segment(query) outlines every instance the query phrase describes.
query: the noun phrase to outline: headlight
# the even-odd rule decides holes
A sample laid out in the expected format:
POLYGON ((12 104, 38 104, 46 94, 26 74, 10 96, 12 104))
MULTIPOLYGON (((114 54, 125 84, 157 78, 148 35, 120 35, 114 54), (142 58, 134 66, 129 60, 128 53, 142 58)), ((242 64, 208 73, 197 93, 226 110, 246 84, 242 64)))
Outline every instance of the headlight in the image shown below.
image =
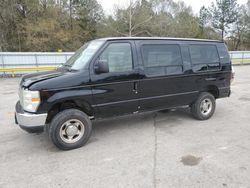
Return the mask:
POLYGON ((22 89, 22 94, 20 96, 21 105, 22 105, 24 110, 30 112, 36 112, 37 109, 40 104, 40 96, 39 91, 33 91, 22 89))

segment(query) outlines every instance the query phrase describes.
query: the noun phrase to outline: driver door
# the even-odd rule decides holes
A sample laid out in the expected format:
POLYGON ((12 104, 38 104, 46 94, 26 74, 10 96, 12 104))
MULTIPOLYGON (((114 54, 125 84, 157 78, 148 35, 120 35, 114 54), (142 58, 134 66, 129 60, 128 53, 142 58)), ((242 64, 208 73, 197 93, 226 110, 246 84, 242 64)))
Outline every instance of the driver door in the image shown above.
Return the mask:
POLYGON ((137 64, 135 60, 135 47, 133 41, 108 41, 104 46, 92 63, 91 66, 91 79, 94 104, 93 106, 95 113, 96 118, 110 117, 114 116, 130 114, 137 112, 139 104, 138 89, 139 76, 138 71, 137 64), (94 68, 97 62, 107 62, 109 70, 107 73, 103 73, 99 74, 95 72, 94 68))

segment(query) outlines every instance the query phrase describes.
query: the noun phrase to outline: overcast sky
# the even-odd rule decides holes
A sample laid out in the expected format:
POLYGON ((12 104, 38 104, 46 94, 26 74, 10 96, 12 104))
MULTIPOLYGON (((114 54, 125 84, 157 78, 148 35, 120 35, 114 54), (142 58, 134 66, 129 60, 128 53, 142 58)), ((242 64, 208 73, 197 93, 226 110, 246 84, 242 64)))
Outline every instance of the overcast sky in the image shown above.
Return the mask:
MULTIPOLYGON (((97 0, 102 6, 106 14, 112 14, 113 9, 114 5, 119 6, 123 6, 121 7, 128 6, 128 4, 129 0, 97 0)), ((216 0, 184 0, 184 1, 186 4, 191 6, 195 13, 199 13, 200 8, 204 5, 204 6, 208 7, 211 3, 212 2, 216 0)), ((238 3, 241 4, 246 4, 247 2, 247 0, 238 0, 238 3)), ((177 1, 179 0, 175 0, 173 1, 177 1)))

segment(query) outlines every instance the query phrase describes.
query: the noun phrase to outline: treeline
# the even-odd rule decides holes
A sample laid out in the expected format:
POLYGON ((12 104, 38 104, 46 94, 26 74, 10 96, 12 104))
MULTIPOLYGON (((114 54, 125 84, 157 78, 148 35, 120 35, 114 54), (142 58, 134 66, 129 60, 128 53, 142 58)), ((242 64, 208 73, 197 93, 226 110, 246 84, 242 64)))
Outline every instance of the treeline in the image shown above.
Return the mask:
POLYGON ((56 51, 60 50, 67 51, 74 51, 78 48, 85 42, 96 38, 118 36, 146 36, 203 38, 225 40, 231 50, 250 50, 250 0, 244 5, 239 5, 236 0, 217 0, 208 7, 202 7, 200 11, 199 15, 195 15, 191 7, 187 6, 183 1, 175 2, 172 0, 130 0, 128 7, 114 7, 114 12, 108 16, 104 12, 100 4, 95 0, 0 0, 0 51, 56 51))

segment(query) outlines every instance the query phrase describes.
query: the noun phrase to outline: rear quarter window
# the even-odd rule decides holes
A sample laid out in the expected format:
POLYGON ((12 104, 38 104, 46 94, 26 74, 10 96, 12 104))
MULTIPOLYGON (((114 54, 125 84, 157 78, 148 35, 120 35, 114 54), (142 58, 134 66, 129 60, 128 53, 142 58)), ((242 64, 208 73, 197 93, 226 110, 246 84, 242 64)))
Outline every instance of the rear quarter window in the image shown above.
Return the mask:
POLYGON ((220 60, 221 64, 231 64, 231 60, 227 47, 224 43, 221 43, 217 44, 217 45, 220 57, 220 60))
POLYGON ((192 44, 194 45, 189 45, 190 57, 191 57, 192 65, 194 71, 203 71, 216 70, 220 69, 220 58, 218 53, 217 46, 212 44, 192 44))

